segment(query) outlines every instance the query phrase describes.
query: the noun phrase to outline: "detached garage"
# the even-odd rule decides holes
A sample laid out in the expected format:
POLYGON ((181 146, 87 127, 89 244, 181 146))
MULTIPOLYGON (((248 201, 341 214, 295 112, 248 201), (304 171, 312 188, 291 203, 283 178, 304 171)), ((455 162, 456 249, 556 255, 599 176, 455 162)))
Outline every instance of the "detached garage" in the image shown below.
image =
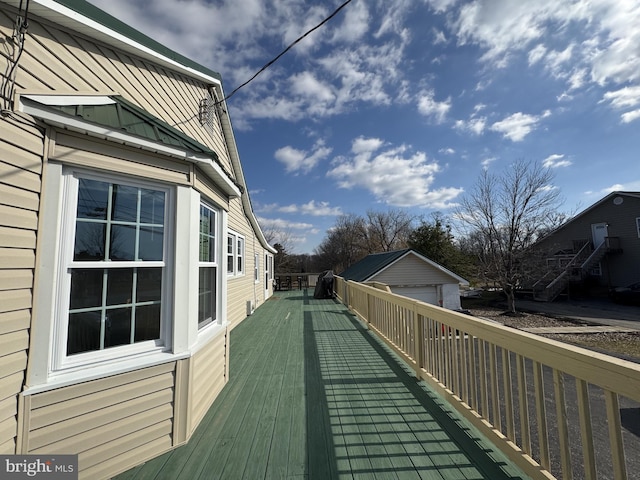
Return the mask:
POLYGON ((411 249, 400 250, 369 255, 350 267, 339 275, 346 280, 351 280, 363 283, 372 282, 378 282, 388 285, 392 292, 427 303, 454 310, 461 308, 459 286, 470 284, 466 280, 415 251, 411 249))

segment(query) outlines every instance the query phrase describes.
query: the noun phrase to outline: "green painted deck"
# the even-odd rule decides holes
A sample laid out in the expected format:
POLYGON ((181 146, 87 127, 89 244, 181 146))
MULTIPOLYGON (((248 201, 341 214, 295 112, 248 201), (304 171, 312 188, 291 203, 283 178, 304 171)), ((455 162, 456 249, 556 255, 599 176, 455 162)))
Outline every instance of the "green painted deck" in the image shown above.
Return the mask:
POLYGON ((187 444, 118 476, 117 480, 280 479, 463 479, 504 479, 527 478, 423 383, 416 380, 411 371, 384 346, 338 301, 313 299, 313 290, 279 292, 231 332, 230 380, 187 444))

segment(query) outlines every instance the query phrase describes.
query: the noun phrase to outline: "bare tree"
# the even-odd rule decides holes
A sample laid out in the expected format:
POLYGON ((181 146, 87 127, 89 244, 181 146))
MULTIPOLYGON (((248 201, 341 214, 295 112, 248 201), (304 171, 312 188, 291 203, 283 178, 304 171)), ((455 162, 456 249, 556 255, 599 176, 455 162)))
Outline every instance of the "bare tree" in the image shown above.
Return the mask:
POLYGON ((365 247, 369 253, 387 252, 400 249, 407 247, 409 237, 412 231, 412 224, 414 223, 415 217, 400 209, 393 209, 386 212, 380 212, 369 210, 367 214, 365 234, 365 247))
POLYGON ((363 257, 367 254, 366 250, 363 246, 366 235, 365 223, 363 218, 354 214, 348 214, 337 217, 335 226, 328 231, 326 237, 315 250, 315 254, 321 259, 322 263, 328 269, 332 269, 340 272, 363 257))
POLYGON ((539 164, 518 160, 500 175, 494 175, 485 170, 467 196, 463 200, 457 212, 460 220, 469 228, 468 236, 473 239, 473 250, 481 267, 483 276, 501 287, 507 298, 509 312, 515 313, 515 292, 522 280, 529 253, 528 250, 539 237, 542 231, 547 231, 550 225, 557 217, 556 213, 560 203, 560 192, 550 184, 554 177, 550 169, 545 169, 539 164))

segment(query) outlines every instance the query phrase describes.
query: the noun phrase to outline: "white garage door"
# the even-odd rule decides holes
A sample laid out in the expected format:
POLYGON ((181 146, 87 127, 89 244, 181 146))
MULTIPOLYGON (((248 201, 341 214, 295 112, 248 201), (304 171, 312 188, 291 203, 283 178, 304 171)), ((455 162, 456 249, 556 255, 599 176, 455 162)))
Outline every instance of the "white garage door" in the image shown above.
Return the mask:
POLYGON ((423 287, 396 287, 392 289, 393 293, 401 295, 421 301, 429 304, 438 305, 438 301, 436 287, 432 286, 425 286, 423 287))

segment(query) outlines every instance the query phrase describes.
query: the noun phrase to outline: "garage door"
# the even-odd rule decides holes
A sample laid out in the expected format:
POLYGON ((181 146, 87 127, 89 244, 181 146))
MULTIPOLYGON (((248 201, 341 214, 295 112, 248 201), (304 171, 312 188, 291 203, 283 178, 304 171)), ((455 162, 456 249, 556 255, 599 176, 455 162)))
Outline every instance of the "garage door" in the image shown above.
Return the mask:
POLYGON ((394 293, 435 305, 438 305, 437 291, 435 286, 425 286, 423 287, 396 287, 392 289, 393 293, 394 293))

